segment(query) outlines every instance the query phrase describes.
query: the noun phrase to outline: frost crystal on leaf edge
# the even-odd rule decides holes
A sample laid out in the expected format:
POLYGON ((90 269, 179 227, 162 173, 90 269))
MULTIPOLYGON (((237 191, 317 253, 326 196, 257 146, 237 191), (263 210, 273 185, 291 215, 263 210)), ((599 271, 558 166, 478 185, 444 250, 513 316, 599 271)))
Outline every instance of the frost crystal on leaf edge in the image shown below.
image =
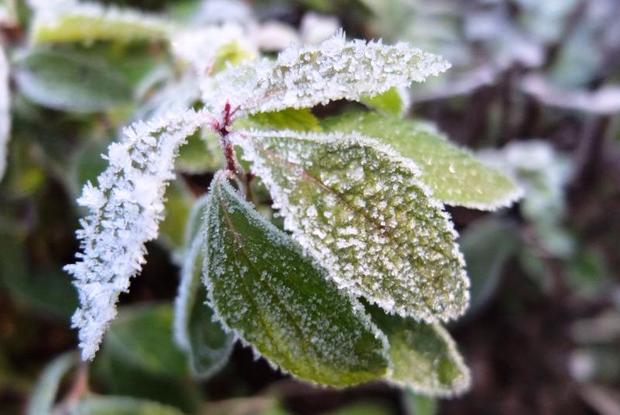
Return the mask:
POLYGON ((110 145, 106 158, 110 166, 97 178, 98 186, 86 183, 78 203, 89 209, 89 215, 80 220, 82 228, 75 233, 81 242, 82 252, 76 254, 77 262, 64 267, 72 275, 79 294, 80 306, 72 317, 72 325, 79 329, 80 346, 83 360, 93 359, 108 324, 116 315, 116 302, 120 293, 128 289, 131 277, 139 272, 144 261, 145 243, 157 237, 158 227, 164 208, 163 201, 167 182, 174 178, 174 160, 178 150, 188 136, 203 124, 212 119, 210 113, 189 111, 174 113, 146 122, 137 122, 124 129, 122 139, 110 145))

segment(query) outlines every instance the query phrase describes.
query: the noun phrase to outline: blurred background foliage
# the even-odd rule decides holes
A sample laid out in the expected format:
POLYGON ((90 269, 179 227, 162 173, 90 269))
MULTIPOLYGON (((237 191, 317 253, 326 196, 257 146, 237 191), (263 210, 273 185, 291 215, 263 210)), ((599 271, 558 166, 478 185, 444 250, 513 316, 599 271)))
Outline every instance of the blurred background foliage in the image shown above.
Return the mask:
MULTIPOLYGON (((99 155, 123 124, 149 115, 170 92, 165 86, 183 82, 163 42, 155 37, 135 42, 102 41, 50 46, 28 46, 29 9, 24 2, 7 0, 0 7, 0 29, 5 48, 11 51, 12 128, 6 175, 0 184, 0 414, 23 413, 31 396, 30 413, 44 413, 56 396, 69 402, 88 376, 93 397, 81 402, 76 413, 231 414, 317 414, 348 415, 429 414, 620 413, 620 236, 620 139, 617 116, 620 110, 620 3, 615 0, 310 0, 200 1, 132 0, 104 1, 166 15, 178 22, 205 22, 251 18, 273 30, 262 40, 277 44, 287 37, 299 40, 341 24, 350 37, 382 38, 389 41, 403 40, 448 58, 454 66, 446 75, 411 89, 411 114, 434 122, 454 140, 517 177, 527 192, 519 206, 491 214, 457 208, 451 208, 472 282, 472 305, 466 317, 450 327, 472 371, 474 385, 469 393, 454 400, 434 401, 376 383, 341 391, 311 387, 273 371, 264 360, 255 360, 250 350, 237 344, 229 362, 218 374, 201 382, 192 381, 185 355, 175 347, 171 334, 171 302, 176 294, 185 223, 194 200, 203 192, 221 160, 213 148, 204 148, 199 136, 192 139, 176 164, 182 175, 168 190, 167 214, 160 239, 148 246, 147 264, 128 295, 121 298, 124 308, 105 339, 103 349, 88 372, 76 364, 74 333, 67 322, 77 300, 69 278, 60 268, 71 260, 77 246, 73 233, 81 213, 73 201, 84 182, 94 179, 105 164, 99 155)), ((190 90, 186 98, 190 104, 195 97, 190 90)))

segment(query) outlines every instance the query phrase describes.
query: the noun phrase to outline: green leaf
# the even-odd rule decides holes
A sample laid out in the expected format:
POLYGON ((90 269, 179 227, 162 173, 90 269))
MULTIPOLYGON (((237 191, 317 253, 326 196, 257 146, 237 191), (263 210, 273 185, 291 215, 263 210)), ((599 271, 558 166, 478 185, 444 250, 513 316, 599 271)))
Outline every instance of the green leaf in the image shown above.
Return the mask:
POLYGON ((184 413, 172 407, 149 401, 125 397, 91 397, 81 401, 69 411, 69 415, 182 415, 184 413))
POLYGON ((469 372, 456 348, 455 344, 447 331, 438 324, 427 324, 385 313, 377 307, 372 306, 368 308, 372 316, 373 320, 386 335, 390 344, 389 352, 392 363, 393 371, 388 377, 390 381, 422 394, 434 396, 450 396, 462 393, 469 388, 470 382, 469 372))
POLYGON ((288 129, 298 131, 321 131, 322 129, 319 121, 312 113, 309 109, 305 108, 299 109, 289 108, 281 111, 273 112, 258 113, 250 116, 246 123, 242 123, 242 119, 237 122, 246 128, 250 126, 259 128, 280 129, 288 129))
POLYGON ((141 369, 149 373, 164 377, 182 377, 188 373, 185 357, 181 350, 174 344, 172 336, 172 308, 168 305, 150 305, 124 309, 110 326, 104 340, 104 349, 111 353, 128 364, 141 369))
POLYGON ((413 392, 409 391, 404 391, 403 395, 404 405, 406 407, 408 415, 436 415, 438 411, 437 410, 437 403, 436 399, 429 397, 417 394, 413 392))
POLYGON ((160 239, 168 248, 179 249, 183 246, 185 225, 190 214, 191 207, 195 199, 187 187, 181 180, 175 180, 167 187, 165 195, 166 200, 165 205, 166 214, 163 220, 160 224, 160 239))
POLYGON ((173 406, 189 413, 194 413, 199 406, 203 399, 198 389, 198 384, 187 379, 166 377, 146 371, 119 356, 114 350, 110 351, 104 347, 102 352, 96 357, 93 375, 98 384, 104 384, 107 393, 122 396, 129 396, 156 401, 164 404, 173 406))
POLYGON ((499 282, 502 269, 509 257, 517 251, 519 243, 518 229, 505 221, 493 218, 476 221, 466 229, 462 234, 459 242, 466 261, 468 274, 471 280, 471 307, 468 313, 473 313, 486 303, 494 292, 499 282))
POLYGON ((78 304, 76 292, 69 279, 60 269, 62 265, 58 264, 43 268, 35 265, 28 258, 23 239, 4 231, 0 231, 0 250, 4 259, 0 263, 0 287, 8 293, 13 301, 21 306, 25 306, 34 311, 47 317, 56 317, 63 320, 69 317, 78 304))
POLYGON ((406 101, 406 91, 402 91, 395 87, 394 87, 381 94, 373 96, 369 96, 361 98, 361 102, 369 107, 374 109, 385 115, 402 116, 406 110, 408 105, 406 101))
POLYGON ((179 154, 175 162, 175 170, 191 174, 199 174, 210 171, 215 171, 223 165, 223 158, 216 138, 212 137, 201 137, 204 135, 214 136, 212 132, 198 132, 188 138, 187 143, 181 147, 179 154), (218 146, 211 145, 209 144, 214 144, 218 146))
POLYGON ((384 406, 374 403, 363 403, 356 403, 340 409, 332 411, 324 415, 389 415, 393 413, 393 412, 384 406))
POLYGON ((217 173, 212 185, 206 217, 207 248, 204 273, 206 277, 211 303, 226 327, 235 331, 242 340, 252 345, 256 351, 283 370, 307 381, 334 386, 348 386, 378 378, 386 373, 388 365, 385 355, 385 338, 370 321, 362 306, 353 299, 340 293, 334 285, 326 280, 323 273, 312 260, 302 255, 298 246, 285 234, 263 218, 229 185, 223 173, 217 173))
POLYGON ((468 280, 465 274, 463 259, 455 242, 456 234, 448 215, 421 184, 416 166, 375 141, 356 135, 299 133, 291 131, 252 131, 243 133, 236 141, 244 150, 244 156, 252 162, 252 169, 265 183, 285 220, 285 227, 293 232, 294 237, 328 272, 329 277, 343 289, 357 296, 363 296, 390 312, 431 322, 455 318, 463 314, 468 302, 468 280))
POLYGON ((81 42, 91 44, 96 41, 117 41, 126 42, 140 40, 165 40, 172 28, 166 20, 128 9, 123 9, 112 6, 107 7, 93 2, 87 4, 72 3, 68 6, 58 5, 49 10, 38 11, 33 21, 30 38, 34 44, 68 42, 81 42))
POLYGON ((175 339, 178 345, 188 353, 191 370, 195 376, 201 378, 207 378, 219 371, 227 362, 232 351, 235 339, 233 335, 224 331, 219 323, 215 321, 213 311, 209 305, 205 304, 207 297, 205 288, 201 282, 202 267, 204 260, 204 235, 200 230, 206 207, 207 197, 203 197, 194 205, 186 231, 186 249, 185 258, 181 271, 181 279, 178 295, 175 302, 174 329, 175 339))
POLYGON ((499 171, 486 166, 475 158, 470 152, 451 143, 445 136, 430 125, 417 121, 404 120, 393 116, 384 116, 370 112, 351 112, 325 120, 324 126, 328 131, 356 132, 375 138, 392 147, 402 156, 412 160, 420 167, 422 174, 420 178, 432 191, 436 198, 450 205, 455 205, 484 210, 492 210, 510 205, 521 196, 521 190, 513 180, 499 171))
POLYGON ((124 78, 116 75, 114 69, 108 66, 105 61, 87 58, 77 53, 43 50, 32 50, 19 55, 14 63, 14 75, 19 91, 30 100, 42 106, 54 109, 78 113, 100 112, 122 104, 128 103, 132 98, 132 88, 124 78))
POLYGON ((78 363, 78 356, 74 353, 66 353, 54 359, 44 370, 36 384, 31 396, 27 411, 27 415, 42 415, 51 413, 59 387, 61 381, 70 369, 78 363))

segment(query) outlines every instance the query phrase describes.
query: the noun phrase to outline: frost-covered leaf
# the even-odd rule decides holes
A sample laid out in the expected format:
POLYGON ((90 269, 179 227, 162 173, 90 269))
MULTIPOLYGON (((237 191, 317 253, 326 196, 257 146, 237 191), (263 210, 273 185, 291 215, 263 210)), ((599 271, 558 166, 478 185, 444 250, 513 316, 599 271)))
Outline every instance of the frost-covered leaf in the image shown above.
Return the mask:
POLYGON ((370 310, 373 320, 386 335, 390 344, 389 351, 393 369, 391 374, 386 378, 397 384, 426 395, 437 396, 449 396, 462 393, 470 386, 470 376, 461 356, 456 349, 456 345, 446 330, 438 324, 427 324, 385 313, 377 307, 371 305, 370 310))
POLYGON ((77 203, 89 209, 90 214, 81 220, 82 229, 76 233, 81 242, 82 251, 76 255, 78 261, 64 268, 74 276, 80 299, 81 306, 73 316, 73 325, 80 329, 79 336, 83 359, 92 359, 107 326, 116 314, 115 304, 120 293, 128 289, 131 277, 139 272, 144 261, 145 243, 157 237, 159 224, 164 210, 163 200, 167 182, 173 178, 174 158, 187 137, 203 124, 213 119, 207 112, 186 111, 151 121, 135 123, 125 129, 121 140, 110 145, 107 157, 110 166, 97 178, 98 186, 87 183, 77 203))
POLYGON ((263 60, 251 62, 225 71, 213 78, 204 77, 202 86, 203 96, 208 108, 219 112, 227 100, 234 106, 240 106, 241 111, 250 113, 278 111, 287 108, 306 108, 340 99, 359 100, 365 96, 372 96, 383 93, 393 87, 406 86, 413 82, 420 82, 431 76, 441 73, 449 67, 449 63, 439 56, 427 53, 403 43, 385 45, 380 42, 367 42, 362 40, 346 41, 341 33, 316 46, 292 47, 282 52, 275 61, 263 60))
POLYGON ((6 165, 8 157, 8 142, 10 138, 10 124, 11 120, 10 109, 10 96, 9 73, 9 68, 4 49, 0 43, 0 180, 2 180, 6 169, 6 165))
POLYGON ((199 29, 194 28, 175 34, 172 41, 173 52, 179 58, 190 63, 193 67, 196 74, 202 77, 220 72, 229 65, 236 65, 244 61, 252 60, 257 57, 258 52, 254 44, 249 39, 243 28, 236 24, 228 23, 220 26, 209 26, 199 29))
POLYGON ((139 40, 159 40, 166 39, 172 28, 168 22, 161 18, 143 13, 136 10, 126 9, 113 6, 106 6, 93 2, 82 2, 72 1, 58 2, 55 6, 51 0, 49 5, 43 5, 35 10, 35 14, 31 28, 30 39, 35 44, 45 43, 76 42, 90 43, 103 40, 121 41, 125 42, 139 40))
POLYGON ((420 180, 429 187, 436 198, 447 204, 486 210, 491 210, 510 205, 521 196, 522 190, 511 178, 499 171, 489 167, 475 158, 470 152, 451 143, 445 136, 432 126, 421 122, 406 120, 391 116, 384 116, 370 112, 350 112, 345 114, 325 120, 324 125, 327 130, 348 132, 355 131, 375 138, 395 149, 400 155, 414 161, 421 171, 420 180))
POLYGON ((37 104, 54 109, 80 113, 86 113, 102 111, 130 101, 132 97, 132 88, 124 78, 116 74, 114 70, 101 60, 91 59, 77 53, 34 49, 19 55, 15 61, 14 76, 19 91, 29 99, 37 104))
POLYGON ((232 330, 244 341, 252 345, 256 351, 283 370, 305 380, 325 385, 344 386, 356 384, 381 377, 388 369, 385 351, 387 345, 383 336, 370 321, 361 304, 338 291, 335 285, 326 279, 322 270, 310 259, 302 255, 301 250, 289 237, 264 219, 228 183, 223 173, 218 173, 212 185, 206 215, 206 245, 205 276, 211 303, 225 326, 232 330))
POLYGON ((183 415, 183 412, 175 408, 151 401, 126 397, 90 397, 80 401, 73 407, 68 410, 67 415, 183 415))
POLYGON ((407 90, 403 88, 398 88, 394 87, 380 94, 372 96, 362 97, 361 102, 370 107, 382 113, 387 115, 402 116, 407 110, 409 106, 409 98, 407 90))
POLYGON ((265 183, 285 220, 285 226, 306 251, 328 270, 329 277, 348 292, 365 297, 388 311, 430 322, 455 318, 463 314, 468 302, 468 282, 462 257, 455 242, 456 234, 448 215, 419 180, 420 173, 415 165, 374 140, 355 134, 300 133, 292 131, 251 131, 241 133, 234 141, 243 148, 245 158, 252 162, 252 169, 265 183))
POLYGON ((186 250, 181 272, 181 280, 177 297, 175 301, 174 332, 176 342, 189 356, 190 365, 194 375, 203 378, 209 377, 223 367, 227 362, 234 344, 234 335, 224 332, 220 324, 216 322, 211 307, 205 303, 207 299, 206 290, 201 281, 202 267, 204 260, 204 236, 200 229, 202 225, 208 198, 203 197, 196 202, 187 225, 186 234, 186 250))
POLYGON ((181 350, 176 346, 173 340, 173 318, 171 306, 167 304, 158 305, 151 304, 122 309, 118 319, 111 324, 104 340, 104 347, 107 353, 111 353, 126 364, 158 376, 167 377, 182 377, 188 373, 185 357, 181 350))
POLYGON ((43 371, 32 392, 26 415, 39 415, 51 413, 60 384, 62 379, 70 369, 78 363, 77 355, 73 353, 66 353, 54 359, 43 371))

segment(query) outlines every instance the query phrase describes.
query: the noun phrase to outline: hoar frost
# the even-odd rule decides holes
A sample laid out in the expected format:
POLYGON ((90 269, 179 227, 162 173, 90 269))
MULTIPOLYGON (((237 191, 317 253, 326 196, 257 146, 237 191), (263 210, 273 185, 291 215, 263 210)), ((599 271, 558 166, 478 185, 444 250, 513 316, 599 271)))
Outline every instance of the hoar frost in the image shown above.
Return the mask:
POLYGON ((189 111, 170 115, 150 122, 138 122, 123 130, 123 139, 110 145, 107 157, 110 166, 97 178, 98 186, 87 183, 77 203, 89 209, 90 214, 81 220, 82 229, 76 232, 83 252, 77 254, 78 261, 64 268, 75 277, 74 283, 79 291, 80 307, 73 316, 73 325, 80 329, 79 336, 83 360, 91 359, 95 354, 107 325, 116 315, 115 304, 120 293, 128 289, 130 278, 140 270, 144 261, 145 243, 158 235, 158 224, 162 217, 164 207, 163 202, 166 184, 174 177, 173 169, 175 157, 179 147, 199 126, 212 119, 209 113, 189 111))
POLYGON ((311 107, 337 99, 358 100, 364 96, 370 96, 382 93, 393 87, 407 86, 413 82, 421 82, 448 69, 451 65, 439 56, 424 52, 405 43, 386 45, 380 42, 359 40, 346 41, 342 32, 316 46, 294 47, 284 50, 274 62, 264 59, 255 61, 227 70, 213 78, 204 78, 202 84, 203 98, 208 108, 221 108, 224 101, 228 101, 234 106, 240 106, 241 110, 250 113, 277 111, 282 109, 311 107))
POLYGON ((420 171, 414 163, 373 139, 356 134, 323 134, 288 131, 253 131, 239 132, 234 141, 243 148, 244 157, 252 163, 252 170, 263 179, 274 200, 274 208, 278 208, 285 219, 285 226, 304 249, 328 270, 328 276, 343 289, 357 296, 363 296, 390 312, 428 322, 453 319, 463 314, 468 303, 468 280, 464 268, 464 261, 456 243, 456 233, 448 215, 426 187, 419 181, 420 171))

